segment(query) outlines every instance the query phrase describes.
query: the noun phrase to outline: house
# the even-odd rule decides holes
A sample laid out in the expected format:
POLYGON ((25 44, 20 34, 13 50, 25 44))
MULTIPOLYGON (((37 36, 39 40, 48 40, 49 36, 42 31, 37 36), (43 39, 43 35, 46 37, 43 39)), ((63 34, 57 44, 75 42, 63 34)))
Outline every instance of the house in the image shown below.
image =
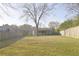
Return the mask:
MULTIPOLYGON (((52 30, 49 28, 39 28, 38 31, 38 35, 51 35, 52 34, 52 30)), ((34 26, 33 31, 32 33, 34 34, 32 35, 36 35, 36 30, 34 26)))

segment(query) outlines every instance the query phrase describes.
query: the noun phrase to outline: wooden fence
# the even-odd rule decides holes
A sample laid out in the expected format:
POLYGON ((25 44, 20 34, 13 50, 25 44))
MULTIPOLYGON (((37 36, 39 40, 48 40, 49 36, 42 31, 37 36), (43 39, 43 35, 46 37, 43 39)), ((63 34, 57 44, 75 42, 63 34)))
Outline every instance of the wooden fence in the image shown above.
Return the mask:
POLYGON ((66 36, 70 37, 79 38, 79 26, 75 27, 74 27, 67 29, 60 31, 60 33, 62 36, 66 36))
POLYGON ((23 36, 23 34, 19 31, 7 31, 9 32, 5 31, 7 32, 0 32, 0 40, 2 40, 13 39, 14 38, 23 36))

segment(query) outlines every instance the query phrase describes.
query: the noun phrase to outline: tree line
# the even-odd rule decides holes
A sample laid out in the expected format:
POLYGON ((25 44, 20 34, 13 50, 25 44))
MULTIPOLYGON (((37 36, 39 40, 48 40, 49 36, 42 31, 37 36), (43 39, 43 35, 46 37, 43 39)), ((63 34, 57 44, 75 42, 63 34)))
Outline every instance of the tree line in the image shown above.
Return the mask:
POLYGON ((79 26, 79 15, 76 16, 71 19, 69 19, 60 24, 59 29, 59 30, 63 30, 73 27, 79 26))

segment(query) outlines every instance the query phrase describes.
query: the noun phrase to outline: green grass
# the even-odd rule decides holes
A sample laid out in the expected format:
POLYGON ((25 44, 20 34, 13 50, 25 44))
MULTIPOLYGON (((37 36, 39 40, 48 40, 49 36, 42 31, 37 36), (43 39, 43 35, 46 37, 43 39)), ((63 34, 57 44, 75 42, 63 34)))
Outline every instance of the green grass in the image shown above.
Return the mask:
MULTIPOLYGON (((69 37, 55 36, 41 36, 37 37, 25 37, 21 39, 16 41, 16 42, 11 44, 6 47, 0 49, 0 55, 3 56, 8 56, 6 55, 13 56, 77 56, 78 55, 79 57, 79 39, 69 38, 69 37)), ((8 43, 3 43, 6 44, 8 43)))

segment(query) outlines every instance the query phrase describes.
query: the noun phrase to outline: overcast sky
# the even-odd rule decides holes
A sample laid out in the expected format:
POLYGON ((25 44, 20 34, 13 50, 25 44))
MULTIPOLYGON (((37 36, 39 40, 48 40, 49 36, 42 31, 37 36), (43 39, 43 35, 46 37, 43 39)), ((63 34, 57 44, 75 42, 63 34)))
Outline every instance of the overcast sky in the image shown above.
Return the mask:
MULTIPOLYGON (((4 7, 4 6, 0 4, 1 8, 0 9, 0 16, 1 14, 0 19, 0 25, 7 24, 11 25, 12 24, 21 25, 25 23, 30 24, 34 26, 35 24, 31 21, 29 21, 25 22, 25 20, 18 18, 20 17, 22 13, 20 9, 19 10, 15 10, 8 7, 7 9, 5 8, 4 7), (7 16, 3 10, 4 8, 5 12, 6 10, 8 14, 9 13, 11 15, 7 16)), ((56 21, 60 23, 66 20, 67 20, 65 16, 66 16, 67 12, 67 10, 66 10, 64 5, 60 4, 58 4, 55 9, 51 14, 52 15, 50 15, 44 18, 46 19, 46 20, 42 22, 42 25, 47 27, 49 22, 52 21, 56 21)), ((73 15, 68 16, 71 17, 73 15)), ((16 5, 18 5, 17 3, 16 5)), ((20 4, 19 3, 19 5, 20 5, 20 4)))

